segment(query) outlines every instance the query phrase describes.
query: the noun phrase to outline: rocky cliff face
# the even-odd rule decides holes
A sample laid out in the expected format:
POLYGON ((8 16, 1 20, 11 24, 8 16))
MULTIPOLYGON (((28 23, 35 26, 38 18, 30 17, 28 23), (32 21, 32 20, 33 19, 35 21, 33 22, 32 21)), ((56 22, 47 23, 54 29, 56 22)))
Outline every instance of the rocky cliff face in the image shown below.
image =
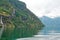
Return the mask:
MULTIPOLYGON (((44 26, 41 22, 30 10, 26 8, 26 4, 23 2, 16 0, 0 0, 0 16, 2 17, 2 21, 0 17, 0 19, 2 22, 4 26, 4 30, 3 28, 4 32, 3 30, 1 38, 3 40, 9 40, 10 38, 10 40, 15 38, 16 39, 17 38, 30 37, 36 34, 37 34, 38 30, 41 30, 43 27, 44 26)), ((3 27, 2 25, 1 29, 3 27)))

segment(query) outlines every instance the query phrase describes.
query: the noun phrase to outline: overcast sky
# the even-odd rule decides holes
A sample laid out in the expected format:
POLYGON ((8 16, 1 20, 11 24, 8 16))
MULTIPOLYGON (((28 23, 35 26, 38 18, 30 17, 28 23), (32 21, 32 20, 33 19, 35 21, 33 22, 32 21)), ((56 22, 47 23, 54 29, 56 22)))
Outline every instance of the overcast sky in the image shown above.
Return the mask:
POLYGON ((60 0, 19 0, 25 2, 27 4, 27 8, 31 10, 33 13, 39 17, 45 16, 45 15, 52 18, 59 16, 60 16, 60 0))

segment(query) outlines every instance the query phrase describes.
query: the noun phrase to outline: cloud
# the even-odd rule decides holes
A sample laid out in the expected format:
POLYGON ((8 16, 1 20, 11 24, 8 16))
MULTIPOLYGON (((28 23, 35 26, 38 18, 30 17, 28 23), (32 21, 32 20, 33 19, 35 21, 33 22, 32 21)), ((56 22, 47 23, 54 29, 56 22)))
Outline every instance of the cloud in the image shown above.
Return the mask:
POLYGON ((55 17, 60 16, 60 9, 59 11, 60 7, 60 0, 21 0, 19 1, 23 1, 27 4, 27 8, 31 10, 33 13, 39 17, 46 15, 47 16, 51 17, 55 17))

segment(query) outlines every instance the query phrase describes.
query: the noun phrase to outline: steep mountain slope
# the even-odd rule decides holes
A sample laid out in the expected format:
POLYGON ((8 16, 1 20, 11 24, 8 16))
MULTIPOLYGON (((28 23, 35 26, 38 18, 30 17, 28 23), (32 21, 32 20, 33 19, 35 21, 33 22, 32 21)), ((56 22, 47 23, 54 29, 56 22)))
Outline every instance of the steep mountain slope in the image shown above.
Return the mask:
POLYGON ((50 18, 45 16, 39 19, 41 20, 44 25, 45 23, 45 26, 41 32, 43 32, 43 34, 47 34, 52 32, 53 31, 55 33, 60 33, 60 17, 52 18, 50 18))
MULTIPOLYGON (((41 22, 29 9, 27 9, 25 3, 17 0, 0 0, 0 21, 2 21, 2 23, 0 22, 0 24, 1 25, 0 28, 3 28, 3 26, 2 25, 4 25, 4 28, 3 31, 0 31, 2 33, 1 40, 12 40, 12 39, 16 39, 17 38, 29 37, 34 35, 37 34, 38 31, 42 29, 44 25, 41 22), (2 18, 1 18, 2 17, 2 18), (2 23, 3 23, 3 24, 2 23)), ((0 30, 2 30, 2 29, 0 29, 0 30)), ((1 35, 1 34, 0 35, 1 35)))

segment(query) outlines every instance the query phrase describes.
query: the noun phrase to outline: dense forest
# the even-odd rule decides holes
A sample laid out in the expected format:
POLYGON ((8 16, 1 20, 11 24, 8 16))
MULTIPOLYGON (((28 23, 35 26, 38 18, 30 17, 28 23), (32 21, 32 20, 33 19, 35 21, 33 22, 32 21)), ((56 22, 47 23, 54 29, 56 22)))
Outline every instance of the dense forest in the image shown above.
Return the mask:
POLYGON ((30 37, 37 34, 37 32, 43 28, 44 26, 41 21, 37 18, 38 17, 34 15, 30 10, 26 8, 26 4, 23 2, 16 0, 0 0, 0 39, 3 40, 10 40, 19 38, 30 37))

